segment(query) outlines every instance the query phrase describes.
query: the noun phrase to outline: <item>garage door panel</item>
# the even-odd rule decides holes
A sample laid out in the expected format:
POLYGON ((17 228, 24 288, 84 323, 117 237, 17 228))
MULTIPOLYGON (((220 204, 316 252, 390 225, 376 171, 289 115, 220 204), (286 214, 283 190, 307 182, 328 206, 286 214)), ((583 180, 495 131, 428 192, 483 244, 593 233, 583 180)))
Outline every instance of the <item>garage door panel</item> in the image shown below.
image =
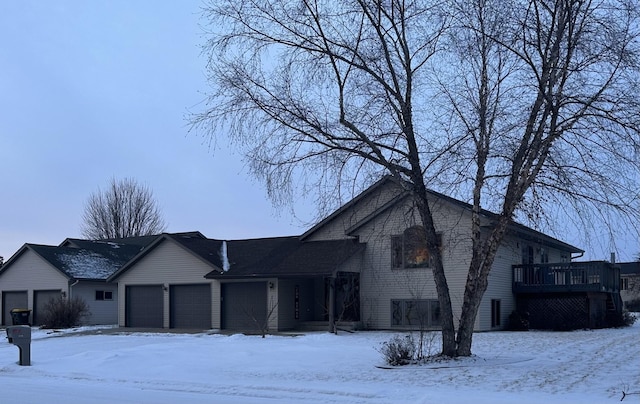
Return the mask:
POLYGON ((225 283, 221 285, 222 297, 222 328, 233 330, 258 330, 266 323, 267 315, 267 287, 266 282, 249 282, 247 283, 225 283))
POLYGON ((211 329, 211 288, 210 284, 195 284, 193 285, 174 285, 170 286, 170 328, 199 329, 211 329))
POLYGON ((125 305, 126 315, 125 323, 127 327, 154 328, 163 328, 163 316, 164 294, 163 285, 136 285, 134 286, 126 286, 126 301, 125 305))
POLYGON ((21 292, 3 292, 2 295, 3 318, 2 319, 4 325, 12 325, 11 310, 15 308, 21 308, 23 309, 28 308, 28 296, 26 290, 21 292))

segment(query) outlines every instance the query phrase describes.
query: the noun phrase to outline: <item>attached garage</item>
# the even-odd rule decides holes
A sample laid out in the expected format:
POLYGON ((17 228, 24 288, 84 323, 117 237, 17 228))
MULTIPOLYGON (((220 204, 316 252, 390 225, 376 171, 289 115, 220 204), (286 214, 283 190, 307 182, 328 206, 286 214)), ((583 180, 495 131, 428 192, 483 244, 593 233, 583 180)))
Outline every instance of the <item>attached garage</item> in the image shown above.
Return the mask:
POLYGON ((12 323, 11 310, 15 308, 28 308, 28 296, 27 291, 22 291, 18 292, 2 292, 2 305, 3 309, 2 314, 3 315, 2 322, 5 325, 11 325, 12 323))
POLYGON ((267 282, 240 282, 236 283, 224 283, 221 285, 222 307, 222 328, 232 330, 258 330, 266 324, 267 318, 267 282))
POLYGON ((44 311, 46 306, 51 299, 58 299, 61 295, 61 290, 35 290, 34 293, 34 302, 33 321, 32 319, 34 325, 43 325, 44 318, 44 311))
POLYGON ((125 312, 126 314, 125 323, 127 327, 152 328, 163 328, 163 314, 164 294, 163 285, 136 285, 134 286, 126 286, 125 299, 125 312))
POLYGON ((197 233, 178 233, 174 234, 163 234, 152 243, 135 259, 124 266, 107 280, 118 284, 118 325, 129 327, 150 327, 206 330, 214 328, 219 330, 219 282, 205 279, 205 275, 217 266, 209 261, 219 259, 219 241, 211 247, 212 241, 197 233))
POLYGON ((211 329, 212 309, 211 284, 174 285, 170 285, 170 328, 197 329, 211 329))

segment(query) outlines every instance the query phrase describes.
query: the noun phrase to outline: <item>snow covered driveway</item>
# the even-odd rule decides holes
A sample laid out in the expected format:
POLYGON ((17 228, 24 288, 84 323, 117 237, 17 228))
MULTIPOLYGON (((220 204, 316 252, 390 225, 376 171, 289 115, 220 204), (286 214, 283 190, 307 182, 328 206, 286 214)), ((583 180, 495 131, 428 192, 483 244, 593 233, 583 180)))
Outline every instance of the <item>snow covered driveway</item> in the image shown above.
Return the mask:
MULTIPOLYGON (((386 370, 375 367, 384 364, 377 348, 394 334, 389 332, 363 332, 352 334, 311 333, 303 336, 270 336, 264 339, 257 336, 152 333, 75 335, 71 334, 51 334, 35 329, 32 347, 32 367, 17 366, 18 349, 3 339, 0 343, 0 402, 41 403, 325 403, 475 403, 578 403, 619 402, 623 391, 640 392, 640 323, 630 328, 568 332, 496 332, 475 334, 473 349, 477 357, 431 366, 417 366, 386 370)), ((630 395, 624 402, 638 402, 639 395, 630 395)))

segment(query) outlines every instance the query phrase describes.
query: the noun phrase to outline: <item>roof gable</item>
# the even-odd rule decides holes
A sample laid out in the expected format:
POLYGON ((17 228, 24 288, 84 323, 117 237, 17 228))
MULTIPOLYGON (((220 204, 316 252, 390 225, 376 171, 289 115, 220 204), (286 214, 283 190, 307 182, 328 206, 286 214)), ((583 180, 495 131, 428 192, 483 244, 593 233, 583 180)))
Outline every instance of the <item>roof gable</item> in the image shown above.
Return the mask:
MULTIPOLYGON (((366 189, 325 218, 312 227, 300 236, 303 241, 308 239, 314 234, 319 232, 324 228, 328 226, 333 222, 337 220, 342 216, 347 214, 353 208, 358 205, 362 205, 366 200, 375 196, 379 192, 389 187, 396 187, 395 195, 383 199, 382 203, 371 205, 376 207, 365 212, 363 216, 367 218, 375 217, 379 212, 380 206, 388 206, 390 200, 401 198, 404 193, 408 195, 408 191, 402 189, 400 184, 391 176, 385 176, 366 189)), ((361 218, 355 220, 356 223, 352 223, 349 227, 353 227, 363 219, 361 218)))
POLYGON ((167 242, 173 242, 203 261, 213 269, 220 268, 220 257, 215 253, 221 244, 221 241, 208 239, 199 232, 185 232, 183 233, 164 233, 155 237, 153 241, 140 249, 136 255, 132 257, 108 278, 108 281, 113 281, 129 270, 140 260, 149 254, 162 243, 167 242))
POLYGON ((136 255, 157 236, 147 236, 127 239, 111 240, 88 240, 68 238, 58 246, 31 244, 25 244, 0 270, 0 274, 9 268, 14 261, 27 250, 32 251, 42 259, 71 280, 106 280, 136 255))
MULTIPOLYGON (((80 248, 54 246, 31 244, 25 244, 2 268, 0 274, 10 268, 13 263, 17 261, 22 254, 26 251, 31 251, 66 277, 71 280, 79 280, 83 279, 98 280, 105 280, 122 265, 127 261, 130 254, 117 253, 107 254, 92 250, 80 248)), ((114 249, 119 248, 114 245, 114 249)))
MULTIPOLYGON (((338 220, 339 216, 344 215, 351 209, 381 189, 387 187, 395 187, 395 196, 384 200, 373 209, 345 228, 344 236, 351 236, 360 228, 376 218, 384 212, 400 203, 412 194, 407 189, 399 184, 396 179, 390 176, 385 176, 375 183, 304 233, 301 237, 302 241, 309 238, 315 233, 318 232, 333 221, 338 220)), ((536 230, 512 221, 508 230, 510 234, 529 240, 534 240, 573 253, 583 253, 583 250, 536 230)), ((433 190, 427 190, 429 197, 440 202, 448 204, 468 212, 472 212, 472 205, 433 190)), ((486 227, 491 227, 494 221, 498 219, 499 215, 483 208, 480 213, 489 223, 486 227)))
POLYGON ((0 269, 0 276, 4 273, 18 261, 22 255, 29 251, 33 253, 46 263, 50 265, 52 269, 56 270, 61 273, 68 278, 70 277, 63 271, 59 268, 54 265, 39 253, 37 247, 52 247, 50 246, 39 245, 26 243, 14 254, 10 258, 0 269))

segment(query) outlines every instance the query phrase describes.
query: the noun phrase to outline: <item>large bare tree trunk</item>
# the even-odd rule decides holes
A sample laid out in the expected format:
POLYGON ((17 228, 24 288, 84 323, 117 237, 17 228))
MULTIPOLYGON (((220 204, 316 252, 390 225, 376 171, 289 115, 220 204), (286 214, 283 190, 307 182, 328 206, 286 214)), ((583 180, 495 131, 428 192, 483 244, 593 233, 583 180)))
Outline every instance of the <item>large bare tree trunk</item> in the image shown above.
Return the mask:
POLYGON ((427 198, 427 192, 423 182, 422 186, 416 185, 416 203, 426 234, 427 245, 433 259, 433 268, 432 270, 437 292, 440 308, 442 332, 442 355, 453 357, 458 356, 456 344, 456 336, 452 305, 449 290, 442 259, 441 247, 438 243, 438 239, 432 215, 427 198))

